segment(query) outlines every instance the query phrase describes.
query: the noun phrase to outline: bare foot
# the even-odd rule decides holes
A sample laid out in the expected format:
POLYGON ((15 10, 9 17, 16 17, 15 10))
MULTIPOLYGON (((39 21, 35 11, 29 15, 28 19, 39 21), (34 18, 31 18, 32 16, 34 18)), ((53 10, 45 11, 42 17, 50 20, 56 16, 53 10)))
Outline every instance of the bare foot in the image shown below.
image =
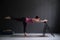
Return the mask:
POLYGON ((27 36, 27 33, 24 33, 24 36, 27 36))

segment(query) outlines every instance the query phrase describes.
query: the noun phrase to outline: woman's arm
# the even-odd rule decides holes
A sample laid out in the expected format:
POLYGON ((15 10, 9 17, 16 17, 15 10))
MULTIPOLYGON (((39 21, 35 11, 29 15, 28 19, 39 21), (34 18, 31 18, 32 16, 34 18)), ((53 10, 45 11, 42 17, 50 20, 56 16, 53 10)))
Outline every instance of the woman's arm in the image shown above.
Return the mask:
POLYGON ((39 23, 40 22, 40 18, 36 19, 37 18, 32 18, 33 23, 34 22, 38 22, 39 23))

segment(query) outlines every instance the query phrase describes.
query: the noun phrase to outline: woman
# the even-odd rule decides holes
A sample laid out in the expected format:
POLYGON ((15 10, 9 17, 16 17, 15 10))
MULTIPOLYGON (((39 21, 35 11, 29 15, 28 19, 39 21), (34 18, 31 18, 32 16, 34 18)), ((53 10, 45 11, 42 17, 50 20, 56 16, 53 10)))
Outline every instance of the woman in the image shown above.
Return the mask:
POLYGON ((49 20, 44 19, 46 20, 41 20, 40 17, 37 16, 33 18, 27 17, 15 18, 8 16, 4 18, 7 19, 11 19, 19 21, 23 23, 24 29, 24 35, 27 36, 26 33, 27 35, 26 31, 27 23, 32 23, 39 22, 37 23, 43 22, 47 22, 49 20))

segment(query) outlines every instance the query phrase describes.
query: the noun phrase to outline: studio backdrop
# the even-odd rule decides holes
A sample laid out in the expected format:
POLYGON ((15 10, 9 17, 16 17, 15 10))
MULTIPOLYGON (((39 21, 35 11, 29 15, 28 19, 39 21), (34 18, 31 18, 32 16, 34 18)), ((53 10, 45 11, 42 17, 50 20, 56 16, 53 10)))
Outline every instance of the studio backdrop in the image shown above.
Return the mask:
MULTIPOLYGON (((1 10, 2 10, 0 15, 0 19, 1 17, 10 16, 11 16, 15 18, 17 18, 29 16, 32 18, 36 16, 38 16, 42 19, 48 19, 48 22, 47 22, 49 26, 53 32, 60 32, 58 30, 60 29, 59 24, 60 21, 59 16, 59 12, 60 14, 59 9, 60 11, 59 7, 60 9, 59 0, 2 0, 1 3, 2 7, 1 5, 1 10), (55 31, 55 29, 56 29, 56 30, 55 31)), ((28 33, 42 33, 43 31, 44 23, 29 23, 28 22, 27 27, 26 29, 28 33)), ((12 25, 10 27, 15 31, 13 32, 19 33, 23 33, 23 26, 22 22, 17 21, 15 20, 11 20, 12 25)), ((0 26, 1 28, 1 24, 0 26)), ((3 22, 3 21, 2 20, 2 22, 3 22)), ((48 31, 47 30, 47 32, 48 32, 48 31)))

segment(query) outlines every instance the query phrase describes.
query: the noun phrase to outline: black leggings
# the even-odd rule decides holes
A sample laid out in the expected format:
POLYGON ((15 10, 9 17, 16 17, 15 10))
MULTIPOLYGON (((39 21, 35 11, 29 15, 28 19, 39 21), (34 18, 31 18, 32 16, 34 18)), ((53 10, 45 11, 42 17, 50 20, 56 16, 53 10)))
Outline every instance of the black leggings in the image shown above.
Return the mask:
POLYGON ((24 17, 20 18, 14 18, 14 20, 21 21, 23 24, 24 29, 23 32, 25 33, 26 32, 26 28, 27 24, 25 21, 26 21, 26 18, 24 17))
POLYGON ((26 32, 26 28, 27 24, 26 22, 23 22, 24 30, 23 29, 24 33, 26 32))

